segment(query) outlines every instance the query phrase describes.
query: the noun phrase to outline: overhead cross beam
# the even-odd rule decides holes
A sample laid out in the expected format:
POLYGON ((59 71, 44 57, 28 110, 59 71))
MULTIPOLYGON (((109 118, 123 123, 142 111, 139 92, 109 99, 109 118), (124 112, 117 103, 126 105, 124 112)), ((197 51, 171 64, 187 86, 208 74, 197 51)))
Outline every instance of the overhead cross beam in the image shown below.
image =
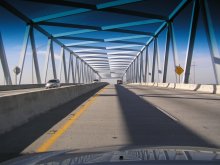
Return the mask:
MULTIPOLYGON (((49 26, 63 27, 70 28, 87 29, 84 33, 89 32, 98 31, 116 32, 118 33, 135 34, 140 35, 153 36, 154 34, 150 32, 146 32, 130 30, 120 29, 112 27, 112 28, 105 26, 107 27, 102 27, 87 25, 72 24, 68 23, 52 22, 47 22, 43 21, 36 24, 40 25, 49 26)), ((78 34, 83 32, 84 31, 76 30, 78 31, 69 32, 70 36, 72 34, 78 34)), ((68 33, 63 35, 59 34, 59 35, 57 34, 53 36, 55 37, 68 36, 68 33)), ((127 23, 126 27, 128 26, 134 26, 134 23, 132 24, 127 23)), ((146 21, 140 21, 139 22, 139 24, 141 24, 140 22, 143 24, 146 24, 146 21)), ((119 28, 121 24, 122 27, 121 23, 119 26, 118 24, 119 28)), ((111 25, 114 26, 118 26, 116 25, 111 25)), ((149 23, 150 23, 149 19, 148 22, 149 23)), ((156 22, 160 22, 162 21, 158 21, 156 22)))
MULTIPOLYGON (((68 47, 79 45, 94 43, 103 42, 109 42, 116 43, 129 44, 144 45, 146 44, 138 42, 124 41, 120 41, 123 40, 131 39, 142 38, 146 38, 146 36, 142 35, 134 35, 130 36, 122 37, 111 38, 105 39, 101 41, 96 41, 92 40, 92 39, 88 41, 87 39, 85 42, 72 43, 68 44, 65 45, 68 47)), ((83 38, 80 39, 84 40, 83 38)), ((79 38, 78 36, 77 38, 79 38)))
POLYGON ((156 14, 134 11, 124 9, 114 8, 112 7, 115 7, 119 5, 124 5, 128 3, 132 3, 137 2, 137 0, 131 1, 132 0, 127 1, 123 1, 123 2, 124 3, 117 3, 122 1, 115 1, 114 2, 110 4, 110 1, 108 4, 110 5, 106 5, 107 3, 95 5, 88 4, 77 2, 68 1, 64 0, 63 1, 45 0, 27 0, 32 2, 41 3, 55 5, 72 7, 76 7, 80 9, 78 9, 70 10, 70 11, 53 14, 46 16, 33 19, 34 22, 38 22, 45 21, 53 19, 61 18, 62 17, 69 16, 82 13, 93 11, 101 11, 114 13, 126 15, 135 16, 146 18, 163 20, 165 21, 169 19, 165 16, 163 16, 156 14))
MULTIPOLYGON (((182 0, 178 5, 171 13, 172 14, 169 14, 167 22, 172 22, 178 15, 181 11, 185 9, 192 0, 182 0)), ((143 48, 153 42, 155 37, 159 36, 160 33, 167 27, 167 23, 165 21, 156 31, 154 34, 154 37, 151 37, 144 46, 143 48)), ((136 58, 132 61, 131 62, 127 69, 126 68, 126 72, 127 70, 133 62, 134 61, 135 61, 140 54, 141 53, 139 53, 136 58)))
POLYGON ((43 34, 47 37, 51 39, 60 46, 62 47, 62 46, 72 54, 77 57, 78 57, 72 50, 67 47, 61 42, 55 38, 51 36, 52 35, 38 25, 34 24, 32 20, 30 19, 25 15, 10 4, 4 0, 1 0, 0 3, 0 5, 9 11, 13 14, 15 15, 28 24, 33 25, 34 28, 43 34))

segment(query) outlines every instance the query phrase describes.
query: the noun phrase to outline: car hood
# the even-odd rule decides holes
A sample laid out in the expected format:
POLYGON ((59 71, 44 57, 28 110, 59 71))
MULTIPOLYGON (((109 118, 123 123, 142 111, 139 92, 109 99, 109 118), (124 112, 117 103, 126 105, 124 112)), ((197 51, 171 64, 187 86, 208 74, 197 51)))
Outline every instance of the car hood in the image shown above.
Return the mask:
POLYGON ((144 147, 140 148, 137 148, 121 150, 117 150, 105 152, 89 152, 85 153, 79 152, 75 152, 74 150, 64 151, 57 151, 41 153, 38 153, 22 156, 5 162, 1 165, 26 165, 55 164, 63 164, 67 165, 71 164, 113 164, 117 163, 118 164, 123 163, 128 164, 137 162, 141 162, 145 163, 150 162, 176 162, 174 161, 181 162, 196 161, 196 162, 200 161, 211 162, 216 162, 220 163, 220 150, 218 149, 207 148, 183 147, 144 147))

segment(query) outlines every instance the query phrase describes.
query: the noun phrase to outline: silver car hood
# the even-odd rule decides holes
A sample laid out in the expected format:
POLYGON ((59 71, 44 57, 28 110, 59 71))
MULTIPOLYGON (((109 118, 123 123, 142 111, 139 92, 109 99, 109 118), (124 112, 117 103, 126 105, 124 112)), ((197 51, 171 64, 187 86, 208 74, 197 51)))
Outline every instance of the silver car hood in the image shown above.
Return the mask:
POLYGON ((203 161, 207 162, 211 161, 212 162, 220 163, 220 150, 216 149, 205 149, 197 148, 187 149, 184 147, 183 149, 174 147, 175 148, 156 148, 144 148, 124 150, 119 150, 100 153, 101 152, 89 153, 76 153, 73 151, 62 151, 42 153, 19 157, 15 159, 3 163, 0 165, 43 165, 52 164, 60 165, 89 164, 118 164, 123 163, 128 164, 130 162, 134 163, 137 162, 144 162, 142 163, 153 162, 184 162, 203 161))

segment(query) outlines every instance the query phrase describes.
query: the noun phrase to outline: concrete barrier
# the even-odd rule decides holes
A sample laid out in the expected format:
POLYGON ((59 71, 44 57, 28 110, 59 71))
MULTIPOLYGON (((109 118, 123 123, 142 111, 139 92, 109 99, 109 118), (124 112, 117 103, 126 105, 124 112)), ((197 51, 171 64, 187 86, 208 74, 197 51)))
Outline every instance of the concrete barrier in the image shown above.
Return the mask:
POLYGON ((1 85, 0 87, 0 91, 17 90, 20 89, 37 88, 40 88, 45 86, 45 84, 23 84, 21 85, 1 85))
POLYGON ((200 85, 200 86, 197 91, 201 92, 210 93, 216 93, 215 86, 213 85, 200 85))
POLYGON ((187 90, 191 90, 192 91, 197 89, 198 85, 199 84, 176 84, 175 90, 176 89, 187 90))
POLYGON ((158 83, 158 87, 162 87, 167 88, 169 84, 170 83, 158 83))
POLYGON ((154 86, 155 83, 146 83, 148 87, 149 86, 154 86))
POLYGON ((216 85, 216 94, 220 94, 220 85, 216 85))
MULTIPOLYGON (((45 84, 23 84, 21 85, 0 85, 0 91, 17 90, 22 89, 37 88, 45 87, 45 84)), ((61 87, 62 86, 77 85, 76 84, 70 83, 61 83, 61 87)))
POLYGON ((77 97, 87 93, 93 90, 104 86, 108 84, 106 83, 91 83, 93 84, 77 85, 45 90, 33 92, 14 95, 2 97, 0 97, 0 134, 1 134, 27 122, 31 118, 35 116, 45 112, 49 110, 65 103, 72 100, 77 97))
POLYGON ((175 83, 169 83, 168 88, 173 88, 174 89, 176 85, 175 83))
POLYGON ((194 84, 186 84, 170 83, 160 83, 154 82, 156 83, 141 83, 143 84, 134 83, 128 84, 131 85, 143 85, 156 87, 171 88, 171 89, 186 90, 195 91, 209 93, 216 94, 220 94, 220 85, 210 85, 194 84))

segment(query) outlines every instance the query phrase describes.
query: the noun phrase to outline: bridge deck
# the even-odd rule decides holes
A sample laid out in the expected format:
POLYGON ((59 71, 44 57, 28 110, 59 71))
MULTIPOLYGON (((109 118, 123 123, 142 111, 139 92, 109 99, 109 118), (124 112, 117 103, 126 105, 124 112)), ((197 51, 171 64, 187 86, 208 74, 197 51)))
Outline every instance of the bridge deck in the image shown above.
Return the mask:
POLYGON ((121 148, 140 145, 155 146, 188 146, 211 147, 220 147, 220 113, 219 109, 220 105, 220 96, 208 94, 198 93, 187 91, 173 90, 136 86, 131 86, 109 85, 95 95, 91 91, 89 95, 77 99, 40 116, 34 119, 30 122, 4 135, 0 136, 0 141, 1 155, 6 155, 10 153, 23 153, 41 151, 49 151, 70 149, 74 150, 91 148, 114 147, 121 148))

